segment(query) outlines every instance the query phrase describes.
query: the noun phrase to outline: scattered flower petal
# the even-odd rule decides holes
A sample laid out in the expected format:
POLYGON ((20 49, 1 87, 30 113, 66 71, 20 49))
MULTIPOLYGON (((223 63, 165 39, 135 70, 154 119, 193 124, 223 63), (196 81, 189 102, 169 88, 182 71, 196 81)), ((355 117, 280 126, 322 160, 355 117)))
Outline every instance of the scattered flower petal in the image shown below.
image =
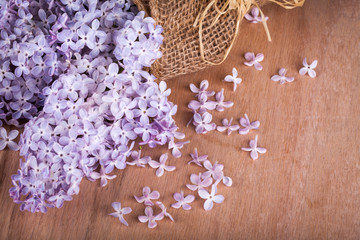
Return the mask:
POLYGON ((245 58, 247 62, 244 62, 245 65, 249 66, 253 66, 258 70, 262 70, 263 68, 261 64, 259 62, 263 61, 264 59, 264 55, 262 53, 258 53, 255 57, 255 54, 252 52, 248 52, 246 53, 245 54, 245 58))
POLYGON ((216 195, 217 191, 217 185, 213 183, 211 193, 204 189, 199 189, 198 192, 199 196, 204 199, 206 199, 206 201, 204 203, 204 209, 207 211, 211 210, 213 208, 214 202, 217 203, 222 203, 224 200, 224 196, 222 195, 216 195))
POLYGON ((319 61, 315 60, 309 65, 307 62, 306 56, 303 60, 303 64, 304 68, 303 66, 299 71, 300 75, 305 75, 307 73, 311 78, 315 78, 316 77, 316 73, 314 69, 315 69, 318 63, 318 62, 319 61))
POLYGON ((112 205, 113 209, 114 207, 115 212, 108 214, 109 215, 119 219, 121 223, 122 223, 126 226, 128 226, 128 224, 124 218, 125 213, 126 214, 128 214, 133 210, 129 207, 127 207, 121 208, 121 203, 119 202, 113 202, 112 205))
POLYGON ((192 207, 188 204, 194 201, 195 197, 195 196, 190 194, 185 197, 183 192, 179 192, 181 193, 175 193, 173 196, 173 197, 177 202, 172 204, 171 207, 175 208, 179 208, 181 207, 185 210, 190 210, 191 208, 192 207))
POLYGON ((220 132, 223 132, 227 130, 227 135, 229 135, 234 131, 235 131, 239 130, 240 126, 236 124, 237 125, 231 125, 233 120, 233 118, 229 119, 231 120, 229 122, 226 118, 222 120, 222 122, 223 126, 217 126, 217 130, 220 132))
POLYGON ((244 128, 240 128, 238 133, 244 135, 249 133, 250 130, 254 129, 254 130, 258 129, 260 125, 260 121, 257 121, 259 120, 250 123, 250 121, 247 115, 246 113, 244 118, 240 118, 240 125, 244 128))
POLYGON ((258 158, 258 153, 260 153, 262 154, 266 152, 266 149, 261 147, 258 147, 257 144, 258 139, 258 135, 256 135, 254 140, 251 140, 249 144, 250 146, 250 148, 242 148, 242 150, 246 151, 250 151, 250 155, 253 160, 259 159, 258 158))
POLYGON ((159 199, 160 195, 161 194, 157 191, 153 191, 152 193, 150 188, 146 186, 147 187, 144 187, 142 191, 143 194, 144 195, 139 197, 135 196, 134 197, 138 203, 143 203, 148 206, 152 206, 154 205, 152 201, 150 200, 154 200, 159 199))
POLYGON ((275 75, 271 77, 271 81, 272 80, 276 82, 278 81, 281 83, 279 84, 283 84, 287 82, 291 82, 294 81, 294 77, 287 77, 285 76, 286 72, 286 69, 285 68, 281 68, 279 71, 279 75, 275 75))
POLYGON ((233 89, 234 93, 236 91, 237 85, 241 83, 242 81, 243 80, 239 77, 238 76, 238 72, 235 67, 234 69, 233 67, 232 71, 232 75, 227 75, 224 80, 224 81, 228 82, 232 82, 234 84, 233 89))
POLYGON ((164 170, 169 171, 173 171, 177 168, 174 166, 168 166, 165 164, 167 160, 168 156, 168 154, 167 153, 160 155, 160 159, 159 162, 152 160, 151 160, 147 163, 153 168, 157 168, 156 175, 157 176, 159 177, 163 175, 164 174, 164 170))

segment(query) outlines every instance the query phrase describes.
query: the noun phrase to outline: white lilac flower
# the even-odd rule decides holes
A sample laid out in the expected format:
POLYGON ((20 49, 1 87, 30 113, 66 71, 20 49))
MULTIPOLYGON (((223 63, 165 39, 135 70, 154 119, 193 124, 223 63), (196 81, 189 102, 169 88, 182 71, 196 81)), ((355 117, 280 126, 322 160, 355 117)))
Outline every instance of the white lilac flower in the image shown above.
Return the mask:
POLYGON ((95 171, 90 174, 90 176, 91 178, 97 180, 95 179, 99 179, 101 180, 99 185, 103 187, 107 185, 107 180, 115 179, 116 175, 112 175, 110 176, 105 173, 105 170, 102 166, 100 172, 101 173, 95 172, 95 171))
POLYGON ((234 84, 233 89, 234 93, 236 91, 237 85, 241 83, 242 81, 243 80, 239 77, 238 76, 238 72, 235 67, 234 69, 233 67, 232 71, 232 75, 227 75, 224 80, 224 81, 228 82, 232 82, 234 84))
POLYGON ((120 222, 126 226, 128 226, 128 224, 126 220, 124 219, 124 215, 128 214, 133 211, 132 210, 130 207, 121 207, 121 203, 119 202, 114 202, 113 201, 112 206, 115 211, 115 212, 108 214, 109 215, 119 219, 120 222))
POLYGON ((193 124, 194 124, 196 128, 195 129, 198 134, 204 134, 215 129, 216 128, 216 124, 215 123, 211 123, 212 119, 212 115, 210 113, 206 112, 204 112, 201 116, 199 113, 195 113, 194 115, 194 119, 193 124))
POLYGON ((183 155, 182 154, 180 150, 181 149, 182 149, 184 145, 190 143, 190 141, 180 142, 176 142, 175 144, 174 139, 175 138, 171 138, 170 143, 169 141, 168 149, 172 150, 172 154, 175 158, 179 158, 183 155))
POLYGON ((150 200, 154 200, 159 199, 160 195, 161 194, 157 191, 153 191, 152 193, 150 188, 146 186, 146 187, 143 188, 142 192, 143 196, 137 197, 138 196, 134 196, 135 200, 140 203, 143 203, 148 206, 152 206, 154 205, 152 201, 150 200))
POLYGON ((163 175, 165 170, 168 171, 173 171, 177 168, 174 166, 168 166, 165 164, 167 160, 168 156, 167 152, 166 154, 162 154, 160 157, 159 162, 158 162, 154 160, 151 160, 147 163, 153 168, 157 168, 156 175, 157 176, 159 177, 163 175))
POLYGON ((259 63, 264 60, 264 55, 261 53, 256 54, 256 57, 255 54, 252 52, 248 52, 244 55, 246 60, 247 61, 243 63, 247 66, 254 66, 256 70, 260 70, 259 71, 263 69, 262 65, 259 63))
POLYGON ((223 132, 227 130, 227 135, 230 135, 233 131, 237 131, 240 127, 240 126, 236 124, 234 125, 232 125, 232 122, 233 118, 232 118, 229 120, 226 118, 222 120, 222 122, 223 126, 217 126, 217 130, 220 132, 223 132))
POLYGON ((285 76, 286 72, 286 69, 285 68, 281 68, 279 71, 279 75, 275 75, 271 77, 271 81, 272 80, 276 82, 278 81, 281 83, 279 84, 283 84, 287 82, 291 82, 294 81, 294 77, 287 77, 285 76))
POLYGON ((221 112, 225 110, 225 108, 229 108, 233 106, 234 104, 233 102, 229 101, 224 101, 224 90, 222 87, 221 91, 216 93, 216 110, 221 112))
POLYGON ((145 216, 138 216, 139 221, 143 223, 149 222, 148 223, 148 228, 154 228, 158 225, 157 224, 156 220, 157 221, 161 220, 163 217, 162 213, 159 214, 154 216, 153 213, 153 208, 150 206, 149 206, 145 208, 145 216))
POLYGON ((303 64, 304 68, 303 66, 299 71, 300 75, 305 75, 307 73, 311 78, 315 78, 316 77, 316 73, 314 69, 316 68, 318 62, 319 61, 315 60, 310 64, 307 63, 307 59, 305 57, 303 60, 303 64))
POLYGON ((207 190, 203 189, 199 189, 198 192, 199 196, 207 201, 204 202, 204 209, 207 211, 211 210, 213 207, 214 203, 222 203, 224 200, 224 196, 222 195, 216 195, 217 193, 217 185, 213 183, 210 194, 207 190))
POLYGON ((192 184, 186 184, 186 185, 190 190, 195 191, 200 189, 205 188, 209 186, 213 183, 213 179, 209 176, 203 178, 201 173, 197 175, 195 174, 191 174, 190 179, 192 184))
POLYGON ((207 90, 209 86, 209 82, 207 80, 203 80, 200 84, 200 88, 198 88, 193 84, 191 82, 190 87, 190 88, 193 93, 196 93, 195 97, 199 97, 200 95, 204 94, 208 97, 215 95, 215 92, 213 91, 207 91, 207 90))
POLYGON ((258 129, 260 125, 260 121, 257 120, 257 121, 250 122, 250 121, 247 114, 245 112, 244 117, 245 118, 240 118, 240 125, 244 128, 240 128, 238 133, 244 135, 249 133, 250 130, 254 129, 254 130, 258 129))
POLYGON ((133 151, 131 152, 131 156, 133 160, 134 161, 128 162, 126 163, 129 165, 141 167, 145 167, 145 165, 149 163, 150 160, 151 162, 151 158, 152 157, 148 156, 141 157, 141 150, 137 151, 133 151))
POLYGON ((183 192, 179 192, 181 193, 174 193, 173 198, 178 202, 171 204, 171 207, 176 208, 178 208, 177 209, 181 207, 185 210, 190 210, 191 208, 192 207, 188 204, 194 201, 195 197, 195 196, 190 194, 185 197, 183 192))
POLYGON ((162 220, 165 216, 169 218, 171 221, 175 222, 174 219, 171 214, 167 212, 166 208, 162 202, 157 201, 156 204, 162 211, 159 216, 159 220, 162 220))
POLYGON ((240 148, 244 151, 249 151, 250 153, 251 158, 254 160, 258 159, 258 153, 262 153, 260 154, 266 153, 266 149, 261 147, 258 147, 257 144, 258 139, 258 135, 256 135, 254 140, 250 140, 249 146, 251 147, 247 148, 244 148, 246 147, 240 148))
POLYGON ((19 150, 19 148, 18 144, 14 141, 13 140, 17 137, 19 133, 18 130, 11 130, 8 134, 5 128, 1 127, 0 128, 0 150, 2 150, 6 148, 6 147, 10 147, 8 148, 15 151, 19 150))
POLYGON ((201 167, 202 167, 202 162, 206 161, 208 157, 208 155, 204 155, 200 156, 198 154, 197 148, 195 148, 194 151, 194 153, 190 153, 190 155, 192 159, 192 160, 188 162, 188 164, 193 163, 201 167))

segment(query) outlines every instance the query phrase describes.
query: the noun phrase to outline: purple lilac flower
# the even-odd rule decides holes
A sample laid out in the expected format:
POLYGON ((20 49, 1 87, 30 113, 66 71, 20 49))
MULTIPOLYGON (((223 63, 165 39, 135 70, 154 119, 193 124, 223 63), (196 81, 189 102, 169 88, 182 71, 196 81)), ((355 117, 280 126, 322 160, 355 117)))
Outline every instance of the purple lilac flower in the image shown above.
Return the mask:
MULTIPOLYGON (((185 137, 179 132, 173 117, 177 109, 176 105, 167 100, 171 90, 166 88, 165 82, 155 83, 155 77, 144 70, 162 55, 159 49, 162 42, 161 27, 154 26, 154 20, 144 17, 144 12, 133 13, 130 1, 105 2, 91 1, 50 1, 40 5, 34 0, 31 7, 23 7, 20 17, 14 17, 14 23, 19 20, 14 34, 7 29, 6 42, 2 48, 10 48, 9 56, 0 61, 0 75, 4 78, 0 82, 0 99, 5 99, 0 106, 0 120, 4 118, 6 123, 10 122, 9 117, 3 115, 4 110, 10 109, 17 119, 10 119, 18 125, 25 119, 30 118, 21 135, 19 144, 22 160, 19 172, 13 176, 14 187, 10 191, 11 196, 21 209, 36 212, 46 212, 47 207, 61 207, 64 202, 71 200, 72 196, 79 193, 79 185, 84 176, 92 181, 99 179, 101 186, 105 186, 108 180, 116 177, 110 173, 115 169, 125 169, 128 163, 127 159, 133 152, 134 164, 139 166, 149 159, 141 159, 133 150, 135 142, 138 138, 142 140, 140 144, 152 147, 169 143, 176 154, 186 142, 174 144, 174 138, 180 139, 185 137), (30 175, 38 168, 41 174, 30 175), (25 34, 29 35, 25 40, 21 41, 25 34), (11 54, 19 57, 10 58, 11 54)), ((20 11, 17 6, 14 11, 20 11)))

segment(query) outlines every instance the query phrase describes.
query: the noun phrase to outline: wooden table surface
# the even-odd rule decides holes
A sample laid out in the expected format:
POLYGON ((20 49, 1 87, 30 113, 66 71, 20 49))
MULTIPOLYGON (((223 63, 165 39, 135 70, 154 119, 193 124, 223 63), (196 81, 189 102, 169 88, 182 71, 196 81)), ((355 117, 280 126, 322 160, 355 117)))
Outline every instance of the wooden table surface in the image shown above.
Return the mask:
MULTIPOLYGON (((222 64, 197 73, 179 77, 167 83, 172 90, 170 99, 178 105, 179 110, 175 118, 179 127, 191 142, 183 148, 183 157, 179 159, 170 158, 170 163, 177 166, 176 171, 157 178, 152 168, 127 167, 124 171, 115 171, 117 177, 104 188, 99 188, 99 182, 82 181, 80 194, 60 209, 50 209, 47 214, 22 212, 9 196, 8 190, 11 186, 10 176, 19 168, 18 153, 7 150, 0 152, 0 239, 360 239, 360 63, 360 3, 356 0, 307 0, 303 8, 286 10, 274 5, 266 5, 263 10, 270 18, 268 22, 273 42, 268 42, 261 24, 241 23, 241 32, 228 59, 222 64), (182 190, 188 195, 192 192, 186 188, 190 174, 204 171, 200 167, 186 164, 190 159, 189 154, 196 146, 201 154, 207 154, 212 162, 217 161, 225 165, 225 174, 232 177, 234 183, 231 189, 219 184, 219 192, 225 196, 224 203, 215 205, 212 211, 207 212, 202 208, 203 200, 197 197, 190 211, 167 208, 177 222, 161 221, 156 229, 150 229, 136 219, 138 215, 143 214, 144 206, 134 200, 133 195, 140 195, 142 187, 148 186, 161 192, 161 199, 167 207, 173 202, 172 193, 182 190), (192 127, 184 127, 191 116, 187 104, 194 96, 189 89, 189 83, 199 84, 202 79, 209 79, 211 89, 218 91, 224 88, 226 98, 235 102, 234 107, 221 113, 214 111, 214 122, 219 125, 223 118, 235 117, 236 121, 246 112, 252 120, 258 119, 261 123, 260 129, 245 135, 234 133, 230 137, 216 131, 203 135, 197 135, 192 127), (112 211, 111 204, 115 201, 120 201, 134 210, 126 218, 131 226, 125 227, 116 219, 106 215, 112 211), (268 152, 254 162, 247 152, 240 151, 255 134, 259 134, 259 145, 267 148, 268 152), (243 54, 248 51, 264 53, 263 72, 243 65, 243 54), (304 56, 311 60, 318 59, 317 78, 298 75, 304 56), (282 67, 288 68, 288 75, 295 76, 295 81, 284 85, 271 81, 270 77, 282 67), (235 66, 243 80, 238 90, 234 93, 231 85, 222 81, 235 66)), ((146 148, 143 152, 153 157, 158 157, 167 150, 160 147, 152 150, 146 148)))

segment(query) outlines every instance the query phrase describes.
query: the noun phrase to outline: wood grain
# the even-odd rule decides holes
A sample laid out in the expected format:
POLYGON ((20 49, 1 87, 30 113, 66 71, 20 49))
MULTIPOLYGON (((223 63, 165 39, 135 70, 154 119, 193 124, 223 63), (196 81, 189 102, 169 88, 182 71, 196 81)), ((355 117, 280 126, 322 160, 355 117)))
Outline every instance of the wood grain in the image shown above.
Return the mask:
MULTIPOLYGON (((104 188, 100 188, 98 182, 82 181, 80 194, 61 209, 52 209, 46 214, 34 214, 19 211, 19 206, 13 203, 8 193, 11 183, 10 177, 19 168, 18 153, 7 150, 0 152, 0 239, 360 239, 360 69, 360 3, 356 0, 312 1, 308 0, 302 8, 288 11, 274 5, 267 5, 262 10, 270 17, 269 26, 274 42, 268 43, 261 24, 241 23, 241 33, 228 59, 222 64, 194 74, 183 76, 168 82, 173 91, 170 99, 180 107, 176 118, 178 126, 192 142, 183 149, 184 156, 177 160, 171 157, 170 162, 178 169, 159 178, 155 176, 153 169, 129 167, 122 171, 116 171, 117 177, 104 188), (196 198, 191 211, 168 209, 176 220, 175 224, 167 220, 161 221, 156 229, 151 230, 137 220, 137 216, 143 213, 144 207, 133 199, 133 195, 140 195, 142 187, 147 185, 161 192, 161 200, 168 206, 173 203, 172 194, 181 190, 191 193, 184 185, 189 182, 189 174, 201 172, 201 168, 186 164, 195 146, 201 154, 207 153, 212 161, 217 161, 225 165, 225 173, 233 178, 234 184, 231 188, 220 186, 218 191, 225 196, 225 203, 216 205, 209 213, 202 209, 203 200, 196 198), (218 91, 224 88, 226 98, 235 102, 234 107, 221 113, 214 113, 215 123, 220 124, 222 117, 233 117, 237 120, 246 112, 252 120, 258 119, 261 123, 260 129, 245 136, 233 133, 230 137, 218 132, 211 132, 205 135, 197 135, 192 127, 184 127, 191 116, 186 106, 193 96, 188 87, 190 83, 199 84, 202 79, 209 79, 211 89, 218 91), (127 217, 130 227, 125 227, 116 219, 106 215, 112 211, 111 204, 115 201, 120 201, 134 210, 127 217), (268 152, 253 162, 247 153, 240 150, 255 134, 259 134, 259 145, 266 147, 268 152), (264 70, 260 72, 243 65, 245 51, 264 52, 264 70), (311 60, 318 59, 317 78, 313 79, 297 74, 304 56, 311 60), (269 78, 284 66, 296 80, 291 84, 280 85, 269 78), (235 66, 243 80, 238 90, 234 93, 230 84, 221 81, 230 71, 235 66)), ((145 149, 145 153, 155 157, 166 151, 164 147, 153 150, 145 149)))

